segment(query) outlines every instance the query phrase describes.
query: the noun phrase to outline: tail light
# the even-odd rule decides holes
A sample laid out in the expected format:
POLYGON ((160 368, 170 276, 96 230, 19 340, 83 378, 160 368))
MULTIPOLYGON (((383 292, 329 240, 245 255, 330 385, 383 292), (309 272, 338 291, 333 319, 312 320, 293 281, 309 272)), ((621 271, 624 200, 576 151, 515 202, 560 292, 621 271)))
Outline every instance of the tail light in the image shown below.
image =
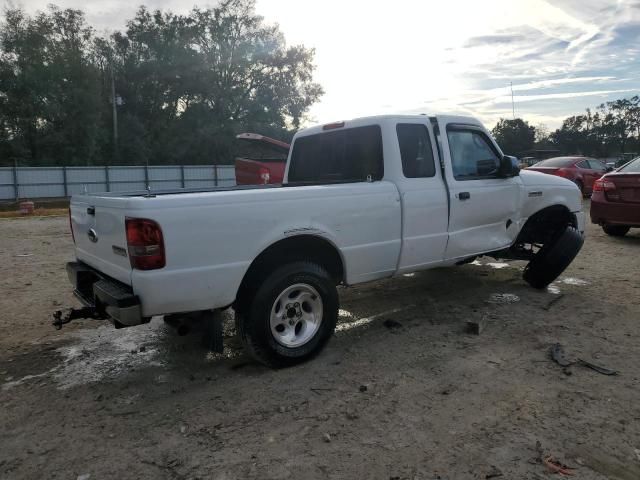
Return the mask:
POLYGON ((558 176, 560 176, 566 178, 568 178, 572 175, 571 174, 570 170, 562 168, 560 168, 555 172, 554 173, 558 176))
POLYGON ((263 184, 269 184, 270 182, 270 173, 269 169, 262 167, 259 170, 259 177, 261 180, 263 184))
POLYGON ((71 208, 69 205, 68 212, 69 222, 69 226, 72 237, 72 239, 75 245, 75 239, 72 222, 71 212, 71 208))
POLYGON ((611 181, 604 177, 602 177, 594 182, 593 187, 593 192, 603 192, 608 199, 613 200, 619 200, 620 197, 615 184, 611 181))
POLYGON ((136 218, 125 218, 127 242, 129 257, 132 268, 140 270, 151 270, 163 268, 166 263, 162 231, 159 225, 153 220, 136 218))

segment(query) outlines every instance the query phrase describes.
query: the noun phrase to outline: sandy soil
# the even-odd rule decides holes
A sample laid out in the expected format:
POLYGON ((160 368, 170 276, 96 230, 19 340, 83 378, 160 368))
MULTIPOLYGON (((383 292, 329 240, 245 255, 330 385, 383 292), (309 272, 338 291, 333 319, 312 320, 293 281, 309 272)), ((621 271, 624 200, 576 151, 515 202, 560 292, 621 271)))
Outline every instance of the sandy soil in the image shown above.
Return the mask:
POLYGON ((74 304, 63 265, 73 254, 66 218, 0 219, 0 478, 286 479, 321 478, 430 479, 554 479, 541 460, 549 455, 575 469, 575 479, 639 479, 640 473, 640 350, 638 342, 640 311, 640 230, 620 239, 605 236, 600 229, 590 225, 584 249, 566 273, 547 291, 533 291, 520 278, 523 263, 502 264, 489 259, 456 268, 435 270, 341 290, 342 308, 339 329, 328 348, 312 363, 276 372, 250 362, 238 347, 229 321, 226 355, 213 355, 204 350, 197 335, 178 337, 158 318, 148 325, 117 331, 104 322, 78 321, 57 332, 48 324, 53 309, 74 304), (563 368, 549 360, 549 347, 559 341, 571 358, 583 358, 619 371, 617 376, 606 376, 579 365, 563 368), (479 336, 466 332, 465 323, 485 317, 488 326, 479 336), (491 303, 492 294, 511 294, 498 303, 491 303))

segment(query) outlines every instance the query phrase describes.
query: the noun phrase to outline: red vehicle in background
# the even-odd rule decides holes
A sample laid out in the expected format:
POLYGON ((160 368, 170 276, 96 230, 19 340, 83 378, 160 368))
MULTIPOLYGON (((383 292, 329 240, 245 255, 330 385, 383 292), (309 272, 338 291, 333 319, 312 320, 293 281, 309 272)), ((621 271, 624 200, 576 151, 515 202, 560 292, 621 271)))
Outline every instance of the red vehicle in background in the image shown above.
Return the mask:
POLYGON ((240 152, 235 159, 235 173, 237 185, 274 184, 282 183, 284 175, 290 144, 255 133, 242 133, 236 136, 241 146, 240 152))
POLYGON ((613 170, 597 159, 578 156, 567 156, 565 157, 556 157, 541 161, 528 168, 528 170, 532 170, 563 177, 573 181, 580 189, 584 196, 592 194, 594 182, 607 172, 613 170))
POLYGON ((605 233, 614 236, 623 236, 633 227, 640 227, 640 156, 613 172, 608 173, 595 182, 591 202, 590 216, 593 223, 601 225, 605 233))

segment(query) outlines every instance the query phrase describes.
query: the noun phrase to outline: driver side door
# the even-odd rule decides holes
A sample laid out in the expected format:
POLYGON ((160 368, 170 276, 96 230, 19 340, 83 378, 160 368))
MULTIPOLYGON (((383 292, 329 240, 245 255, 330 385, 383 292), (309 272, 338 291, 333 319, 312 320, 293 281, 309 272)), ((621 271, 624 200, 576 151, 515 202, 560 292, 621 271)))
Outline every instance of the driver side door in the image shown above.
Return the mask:
POLYGON ((445 161, 445 171, 449 192, 450 215, 448 230, 449 234, 445 257, 449 259, 463 258, 507 247, 515 240, 519 229, 518 218, 520 203, 521 180, 518 176, 507 178, 499 177, 499 169, 502 153, 483 127, 479 125, 457 123, 446 118, 438 117, 441 144, 445 161))

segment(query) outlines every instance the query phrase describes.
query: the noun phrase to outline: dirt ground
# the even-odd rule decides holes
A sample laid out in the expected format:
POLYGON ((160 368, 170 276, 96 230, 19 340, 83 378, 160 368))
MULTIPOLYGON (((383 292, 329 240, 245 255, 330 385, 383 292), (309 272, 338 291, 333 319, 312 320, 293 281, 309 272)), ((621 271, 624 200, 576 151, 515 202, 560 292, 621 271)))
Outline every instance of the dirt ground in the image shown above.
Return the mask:
POLYGON ((314 362, 277 372, 253 363, 240 351, 229 321, 226 355, 212 355, 201 346, 198 334, 180 338, 158 318, 145 326, 116 330, 105 322, 77 321, 56 332, 49 324, 52 310, 74 304, 63 265, 73 256, 67 218, 0 219, 0 478, 140 479, 287 479, 325 478, 332 479, 557 479, 542 462, 549 455, 574 469, 574 479, 640 479, 640 229, 623 238, 610 238, 590 224, 585 245, 577 260, 548 291, 534 291, 521 280, 522 262, 503 264, 487 258, 461 267, 434 270, 341 290, 342 307, 338 331, 326 349, 314 362), (608 377, 578 364, 563 369, 549 358, 550 345, 561 342, 571 359, 582 358, 620 372, 608 377), (484 318, 488 325, 479 336, 467 332, 465 322, 484 318))

